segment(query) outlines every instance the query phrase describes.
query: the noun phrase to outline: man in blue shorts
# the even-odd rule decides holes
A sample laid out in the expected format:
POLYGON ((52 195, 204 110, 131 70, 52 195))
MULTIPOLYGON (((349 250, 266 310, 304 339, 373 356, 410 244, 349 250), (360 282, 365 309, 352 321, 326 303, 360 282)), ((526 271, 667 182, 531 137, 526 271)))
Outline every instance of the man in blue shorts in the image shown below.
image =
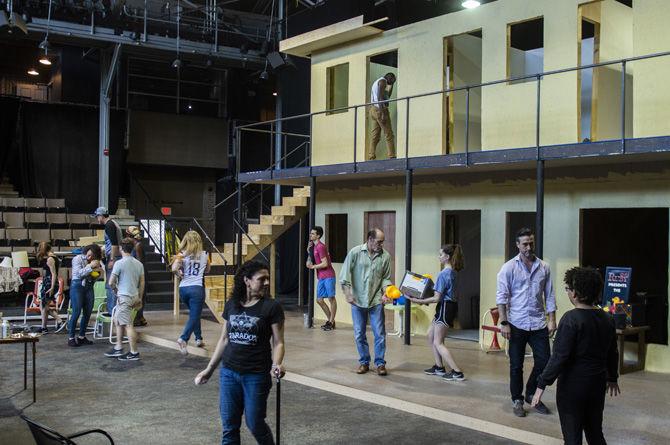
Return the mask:
POLYGON ((316 270, 318 279, 317 292, 317 302, 322 309, 326 316, 327 320, 325 324, 320 327, 325 331, 329 331, 335 328, 335 320, 337 308, 336 295, 336 275, 331 263, 330 255, 326 246, 321 240, 323 233, 323 228, 319 226, 315 226, 310 232, 310 241, 308 247, 309 256, 306 266, 309 269, 316 270), (329 299, 330 309, 326 303, 325 299, 329 299))

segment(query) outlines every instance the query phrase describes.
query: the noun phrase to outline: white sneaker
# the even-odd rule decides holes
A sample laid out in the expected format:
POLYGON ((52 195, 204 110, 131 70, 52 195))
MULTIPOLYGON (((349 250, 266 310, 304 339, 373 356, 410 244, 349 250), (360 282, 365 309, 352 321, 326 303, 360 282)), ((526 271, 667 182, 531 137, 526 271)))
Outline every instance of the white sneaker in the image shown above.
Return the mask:
POLYGON ((178 346, 182 355, 187 355, 188 353, 187 346, 187 342, 186 342, 180 338, 178 338, 177 341, 178 346))
POLYGON ((202 339, 199 339, 195 340, 195 346, 201 348, 205 346, 205 344, 203 340, 202 339))

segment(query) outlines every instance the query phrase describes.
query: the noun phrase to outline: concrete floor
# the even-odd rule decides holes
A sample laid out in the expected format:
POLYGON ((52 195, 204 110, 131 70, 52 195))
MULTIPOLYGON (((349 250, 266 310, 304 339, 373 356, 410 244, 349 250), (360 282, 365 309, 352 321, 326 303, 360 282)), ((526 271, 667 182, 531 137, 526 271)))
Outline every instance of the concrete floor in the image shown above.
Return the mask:
MULTIPOLYGON (((104 357, 103 353, 110 346, 105 342, 75 349, 66 347, 66 336, 52 334, 42 338, 38 345, 38 403, 32 404, 30 389, 22 392, 22 346, 0 347, 2 370, 0 377, 0 444, 19 445, 34 443, 27 427, 18 415, 22 413, 65 434, 96 427, 107 430, 118 444, 212 444, 220 442, 221 429, 218 414, 218 378, 199 388, 193 385, 193 377, 207 364, 207 359, 191 355, 185 358, 176 351, 147 343, 140 344, 142 361, 126 363, 104 357)), ((438 421, 291 382, 286 380, 282 384, 282 442, 288 444, 331 444, 377 442, 403 444, 429 443, 434 444, 507 444, 515 442, 438 421)), ((275 388, 268 403, 268 421, 273 430, 275 417, 275 388)), ((77 442, 88 444, 106 443, 92 435, 77 442)), ((243 426, 241 443, 250 444, 255 442, 243 426)))
MULTIPOLYGON (((377 441, 420 444, 427 443, 534 443, 545 445, 562 442, 557 415, 544 416, 532 413, 523 420, 512 416, 508 393, 508 363, 505 355, 481 353, 477 343, 448 339, 448 345, 468 378, 465 382, 448 383, 422 373, 422 369, 431 365, 431 354, 422 336, 412 337, 412 346, 405 346, 401 338, 389 337, 387 343, 388 377, 354 374, 357 359, 350 326, 340 326, 332 332, 303 328, 302 314, 287 312, 285 363, 289 372, 282 387, 282 436, 285 444, 377 441)), ((49 335, 38 345, 38 403, 30 406, 30 393, 21 392, 22 350, 0 346, 0 444, 30 443, 27 429, 16 416, 19 411, 66 432, 98 426, 109 430, 120 443, 204 444, 218 442, 220 433, 218 413, 218 381, 196 389, 191 379, 206 363, 206 357, 220 335, 220 324, 203 319, 204 338, 208 345, 205 349, 190 348, 193 353, 184 359, 176 351, 176 339, 186 318, 175 321, 170 312, 151 312, 147 314, 150 325, 142 330, 142 362, 123 363, 101 357, 108 344, 100 343, 88 348, 69 349, 65 345, 65 335, 49 335)), ((666 414, 670 399, 670 375, 639 372, 622 376, 620 383, 624 395, 606 402, 604 431, 609 444, 670 444, 670 432, 666 414)), ((554 388, 550 386, 544 400, 554 410, 554 388)), ((274 415, 274 390, 269 405, 268 419, 272 426, 274 415)), ((243 444, 254 442, 243 427, 243 444)))
MULTIPOLYGON (((404 345, 403 338, 388 337, 386 359, 390 375, 384 379, 372 374, 360 376, 354 373, 357 359, 351 327, 343 325, 334 331, 324 332, 319 329, 304 329, 302 313, 287 312, 286 343, 286 367, 289 372, 288 379, 296 375, 295 381, 302 382, 301 377, 314 379, 317 390, 332 384, 386 398, 377 403, 393 406, 390 401, 398 401, 400 410, 404 401, 444 413, 441 420, 530 443, 560 443, 562 437, 555 407, 555 386, 549 387, 543 399, 554 414, 547 416, 531 413, 525 418, 517 418, 512 414, 508 386, 508 361, 504 354, 486 354, 480 351, 478 343, 448 339, 447 344, 466 376, 466 382, 444 382, 433 376, 423 375, 422 370, 432 365, 432 354, 425 342, 425 337, 413 336, 411 346, 404 345), (522 436, 523 430, 538 436, 522 436), (452 413, 467 417, 454 419, 452 413)), ((670 401, 670 375, 646 372, 637 372, 622 376, 620 380, 622 396, 606 399, 604 429, 609 444, 670 444, 670 429, 666 414, 670 401)), ((176 322, 170 313, 155 313, 150 328, 144 331, 146 338, 172 348, 185 320, 185 314, 176 322)), ((204 336, 212 350, 220 333, 220 325, 203 320, 204 336)), ((532 358, 526 360, 526 377, 532 366, 532 358)), ((207 350, 192 349, 195 353, 208 354, 207 350)), ((371 332, 367 337, 372 345, 371 332)))

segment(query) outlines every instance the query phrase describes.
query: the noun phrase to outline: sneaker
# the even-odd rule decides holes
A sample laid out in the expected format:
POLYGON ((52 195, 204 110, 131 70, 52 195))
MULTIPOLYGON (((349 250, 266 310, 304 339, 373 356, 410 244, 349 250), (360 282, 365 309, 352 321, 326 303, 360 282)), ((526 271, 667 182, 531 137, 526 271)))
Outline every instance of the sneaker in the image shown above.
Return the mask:
MULTIPOLYGON (((535 407, 532 407, 535 411, 541 414, 547 415, 550 414, 550 411, 543 402, 540 401, 535 407)), ((532 400, 532 399, 527 398, 525 399, 526 403, 531 404, 532 400)))
POLYGON ((77 341, 79 345, 91 345, 94 343, 85 337, 78 337, 76 341, 77 341))
POLYGON ((464 374, 463 372, 459 372, 452 370, 441 377, 446 381, 461 381, 465 380, 464 374))
POLYGON ((68 346, 71 347, 78 347, 81 345, 73 338, 69 339, 68 340, 68 346))
POLYGON ((40 330, 40 332, 42 335, 46 335, 50 333, 49 332, 48 328, 44 327, 43 326, 40 330))
POLYGON ((118 356, 118 360, 123 361, 135 361, 140 360, 140 353, 138 352, 135 353, 129 352, 128 353, 118 356))
POLYGON ((329 331, 333 329, 331 322, 328 321, 320 328, 325 331, 329 331))
POLYGON ((523 400, 516 400, 514 401, 513 402, 513 411, 515 416, 520 417, 526 417, 526 412, 523 406, 523 400))
POLYGON ((187 342, 180 338, 178 338, 177 341, 177 343, 179 347, 180 353, 183 355, 187 355, 188 353, 187 346, 187 342))
POLYGON ((444 367, 439 367, 436 365, 431 366, 433 367, 424 370, 424 373, 428 375, 434 375, 443 376, 447 373, 444 367))
POLYGON ((107 357, 119 357, 123 355, 124 355, 123 350, 124 349, 119 349, 113 348, 104 354, 107 357))
POLYGON ((195 342, 196 347, 197 347, 201 348, 205 346, 205 344, 203 340, 201 339, 196 339, 195 342))

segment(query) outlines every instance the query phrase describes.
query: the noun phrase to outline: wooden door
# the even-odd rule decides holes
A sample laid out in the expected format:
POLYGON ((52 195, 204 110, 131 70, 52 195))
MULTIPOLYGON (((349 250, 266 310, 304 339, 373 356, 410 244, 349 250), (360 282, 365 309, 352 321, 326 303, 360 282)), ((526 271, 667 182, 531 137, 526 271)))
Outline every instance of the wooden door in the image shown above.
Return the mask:
POLYGON ((395 268, 396 252, 395 248, 396 228, 396 216, 394 211, 383 211, 379 212, 365 212, 365 219, 363 239, 367 242, 367 232, 374 228, 379 228, 384 232, 385 238, 384 249, 388 251, 391 256, 391 278, 392 282, 395 282, 395 268))

